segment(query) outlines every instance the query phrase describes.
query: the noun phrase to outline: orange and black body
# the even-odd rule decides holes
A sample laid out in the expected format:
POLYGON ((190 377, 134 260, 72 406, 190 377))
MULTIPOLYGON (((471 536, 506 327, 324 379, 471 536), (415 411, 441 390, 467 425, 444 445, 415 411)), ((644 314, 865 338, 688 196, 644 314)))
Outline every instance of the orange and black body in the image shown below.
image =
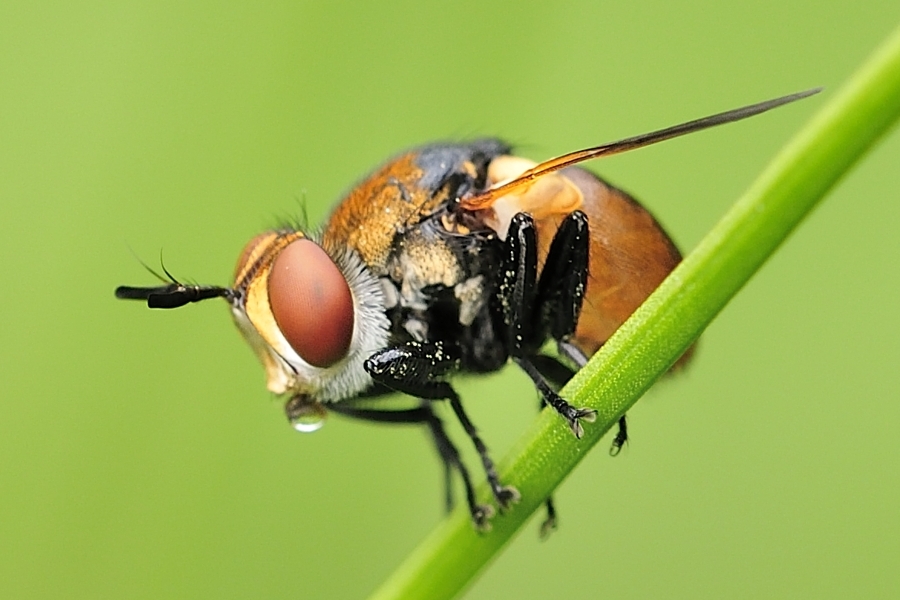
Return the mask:
MULTIPOLYGON (((258 235, 241 252, 232 287, 186 286, 175 281, 153 288, 119 287, 119 298, 143 299, 155 308, 171 308, 213 297, 225 297, 240 330, 264 364, 270 391, 285 396, 287 415, 298 430, 315 430, 328 410, 370 421, 421 424, 429 428, 447 470, 461 473, 473 521, 484 527, 493 509, 476 502, 471 477, 431 406, 434 401, 447 400, 477 449, 497 504, 504 508, 516 500, 518 491, 500 483, 487 450, 449 381, 455 372, 492 373, 513 360, 534 382, 542 401, 560 414, 577 437, 596 412, 572 406, 555 392, 618 328, 680 262, 680 253, 656 220, 629 195, 575 165, 582 161, 635 148, 762 112, 813 93, 805 92, 709 117, 615 143, 575 152, 538 164, 512 155, 509 145, 494 139, 423 146, 392 159, 355 187, 339 202, 320 233, 287 227, 258 235), (412 409, 381 409, 373 398, 397 390, 420 399, 412 409), (555 340, 559 355, 544 355, 546 341, 555 340)), ((624 417, 612 447, 616 451, 626 441, 624 417)))
MULTIPOLYGON (((353 189, 329 218, 322 235, 323 245, 343 245, 353 249, 389 291, 392 335, 407 339, 414 328, 420 338, 455 339, 470 351, 463 358, 463 370, 492 371, 506 363, 507 356, 494 330, 504 325, 494 325, 486 299, 495 295, 502 243, 509 224, 496 218, 497 206, 483 210, 468 211, 458 199, 480 194, 503 179, 517 176, 516 168, 535 164, 511 155, 511 148, 499 140, 484 140, 466 144, 434 145, 408 152, 393 160, 353 189)), ((536 217, 539 277, 547 253, 562 219, 576 210, 584 212, 590 225, 590 257, 584 304, 572 342, 585 356, 591 356, 634 311, 682 259, 678 250, 653 216, 625 192, 576 166, 545 177, 560 182, 551 190, 541 190, 540 205, 553 208, 564 189, 573 198, 562 209, 536 217)))
POLYGON ((497 370, 508 361, 495 306, 490 301, 496 291, 502 244, 496 233, 477 219, 473 214, 459 208, 459 197, 486 189, 488 167, 494 159, 509 152, 507 145, 495 140, 484 140, 467 144, 439 144, 410 151, 389 162, 352 190, 328 219, 322 234, 323 245, 342 245, 356 252, 371 274, 378 278, 389 323, 391 345, 411 341, 441 341, 458 345, 461 370, 483 372, 497 370))

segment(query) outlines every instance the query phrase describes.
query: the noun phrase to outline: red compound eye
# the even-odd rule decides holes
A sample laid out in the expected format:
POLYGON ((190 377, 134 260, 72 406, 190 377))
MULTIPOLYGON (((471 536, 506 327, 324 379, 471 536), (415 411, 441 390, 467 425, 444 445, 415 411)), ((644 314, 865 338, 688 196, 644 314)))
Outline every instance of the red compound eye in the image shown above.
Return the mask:
POLYGON ((329 367, 347 355, 351 340, 354 323, 354 310, 350 289, 341 271, 320 246, 307 239, 301 239, 291 243, 283 249, 275 260, 268 279, 269 302, 278 327, 297 354, 312 366, 329 367))

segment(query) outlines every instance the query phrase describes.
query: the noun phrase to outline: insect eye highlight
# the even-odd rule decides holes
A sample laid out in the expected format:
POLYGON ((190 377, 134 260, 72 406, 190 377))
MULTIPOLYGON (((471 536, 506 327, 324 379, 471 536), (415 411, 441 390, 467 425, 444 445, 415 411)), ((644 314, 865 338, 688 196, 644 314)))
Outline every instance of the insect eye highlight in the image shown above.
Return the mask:
POLYGON ((307 239, 300 239, 291 243, 283 249, 273 263, 268 280, 268 293, 270 305, 277 324, 285 338, 298 355, 311 365, 322 368, 331 366, 346 356, 351 342, 354 324, 354 308, 350 289, 342 272, 320 246, 307 239))

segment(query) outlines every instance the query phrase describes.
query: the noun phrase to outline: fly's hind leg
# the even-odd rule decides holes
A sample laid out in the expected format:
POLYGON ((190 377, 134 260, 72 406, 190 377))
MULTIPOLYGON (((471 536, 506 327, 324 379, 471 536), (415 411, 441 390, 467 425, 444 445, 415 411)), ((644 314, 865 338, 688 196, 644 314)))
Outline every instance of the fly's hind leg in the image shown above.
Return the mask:
POLYGON ((609 454, 612 456, 617 456, 620 452, 623 446, 627 443, 628 439, 626 416, 623 414, 618 421, 618 429, 609 449, 609 454))
POLYGON ((552 242, 539 280, 537 274, 537 234, 532 216, 522 213, 515 215, 511 221, 506 243, 499 295, 507 327, 507 342, 512 358, 533 381, 544 401, 565 418, 575 436, 579 438, 584 434, 581 421, 592 422, 596 417, 596 410, 574 407, 556 393, 533 362, 538 350, 548 335, 558 340, 565 340, 575 331, 587 282, 590 241, 586 215, 576 210, 562 221, 552 242))
MULTIPOLYGON (((366 360, 365 368, 375 382, 401 392, 427 400, 448 400, 454 412, 473 443, 480 457, 494 497, 501 509, 506 508, 519 499, 519 493, 514 487, 502 485, 486 446, 463 408, 458 395, 451 385, 444 380, 450 373, 458 368, 459 360, 452 348, 441 342, 410 342, 379 351, 366 360)), ((473 519, 479 528, 486 529, 491 512, 488 507, 473 504, 472 498, 470 504, 473 519)))

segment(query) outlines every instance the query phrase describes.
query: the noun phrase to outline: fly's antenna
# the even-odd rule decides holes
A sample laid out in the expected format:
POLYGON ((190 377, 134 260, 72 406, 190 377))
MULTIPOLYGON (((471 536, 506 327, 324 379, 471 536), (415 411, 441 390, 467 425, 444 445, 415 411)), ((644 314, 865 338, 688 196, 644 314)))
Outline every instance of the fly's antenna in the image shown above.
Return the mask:
POLYGON ((236 292, 230 288, 216 286, 192 284, 187 285, 180 282, 168 271, 163 262, 161 249, 160 254, 160 266, 165 276, 160 274, 136 256, 141 265, 155 277, 167 285, 146 287, 118 286, 114 292, 117 299, 142 300, 146 301, 149 308, 171 309, 180 307, 190 303, 220 297, 224 298, 230 302, 236 297, 236 292))

